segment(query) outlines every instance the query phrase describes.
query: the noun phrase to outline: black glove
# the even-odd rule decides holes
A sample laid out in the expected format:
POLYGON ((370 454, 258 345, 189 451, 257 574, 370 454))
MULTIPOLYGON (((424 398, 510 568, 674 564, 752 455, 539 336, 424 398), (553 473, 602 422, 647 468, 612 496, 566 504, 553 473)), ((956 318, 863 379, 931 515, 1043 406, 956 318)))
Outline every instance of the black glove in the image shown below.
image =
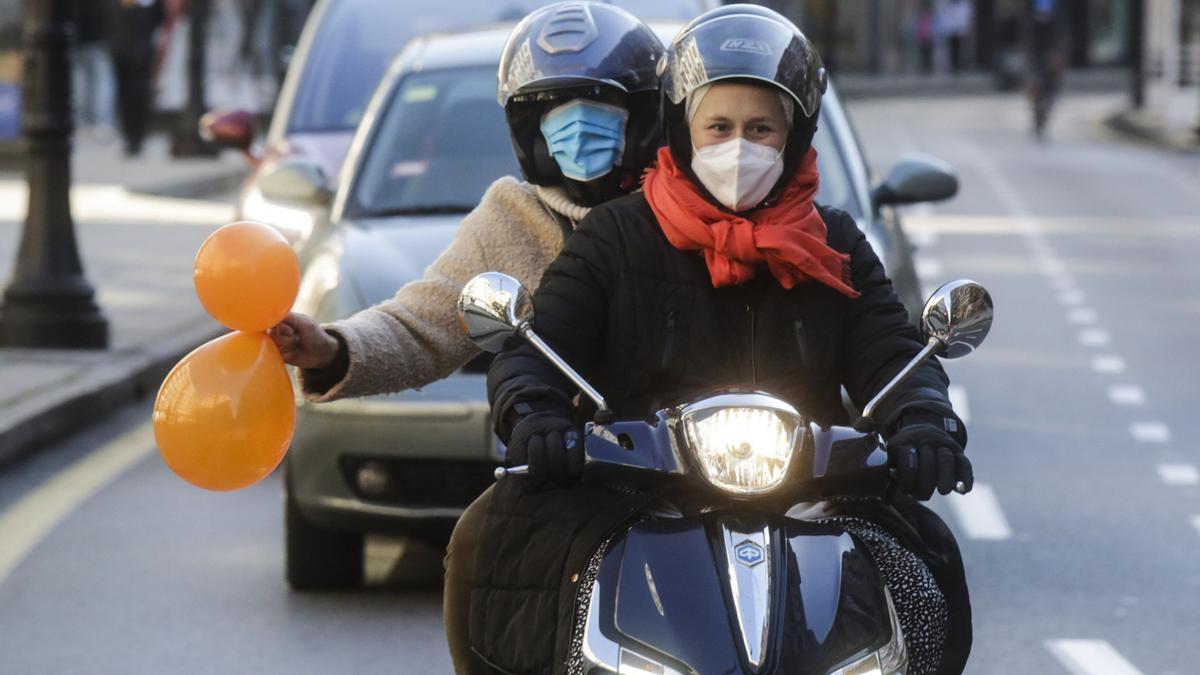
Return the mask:
POLYGON ((973 485, 973 473, 971 464, 960 444, 945 430, 932 424, 911 424, 903 427, 888 440, 888 451, 897 469, 899 488, 919 500, 927 500, 932 497, 935 488, 944 495, 952 491, 960 480, 964 485, 966 493, 973 485))
POLYGON ((510 466, 528 464, 528 478, 534 485, 541 486, 549 482, 565 486, 577 482, 582 474, 584 462, 584 451, 582 435, 570 419, 557 412, 535 412, 522 417, 513 428, 507 450, 507 461, 510 466))

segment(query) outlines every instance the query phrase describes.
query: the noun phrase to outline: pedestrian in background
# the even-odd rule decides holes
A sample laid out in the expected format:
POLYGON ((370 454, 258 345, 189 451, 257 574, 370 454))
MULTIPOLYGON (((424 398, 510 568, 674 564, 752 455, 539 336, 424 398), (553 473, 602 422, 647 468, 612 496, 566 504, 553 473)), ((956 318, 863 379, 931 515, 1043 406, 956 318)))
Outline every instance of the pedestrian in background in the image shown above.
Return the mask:
POLYGON ((927 75, 933 73, 934 55, 934 17, 928 1, 925 1, 914 17, 914 30, 919 53, 920 73, 927 75))
POLYGON ((107 16, 102 4, 94 1, 78 2, 75 23, 76 40, 72 65, 73 88, 76 126, 83 138, 104 138, 111 135, 113 119, 113 80, 112 65, 107 48, 107 16))
POLYGON ((946 40, 950 70, 954 74, 958 75, 963 65, 963 52, 966 39, 969 33, 973 17, 973 6, 971 0, 950 0, 940 7, 937 19, 938 32, 946 40))
POLYGON ((107 0, 109 13, 109 48, 116 74, 117 88, 117 107, 127 157, 140 155, 151 117, 153 68, 155 57, 155 32, 164 20, 164 10, 161 0, 107 0))

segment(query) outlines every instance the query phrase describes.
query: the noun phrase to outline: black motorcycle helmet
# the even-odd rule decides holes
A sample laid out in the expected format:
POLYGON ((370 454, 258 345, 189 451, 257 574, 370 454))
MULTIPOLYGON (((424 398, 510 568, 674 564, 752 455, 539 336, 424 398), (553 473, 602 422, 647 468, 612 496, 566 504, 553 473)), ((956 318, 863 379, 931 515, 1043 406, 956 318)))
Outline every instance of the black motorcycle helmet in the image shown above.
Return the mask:
POLYGON ((597 205, 633 188, 661 142, 661 128, 658 122, 658 79, 656 71, 664 47, 651 29, 626 11, 610 5, 590 2, 563 2, 538 9, 524 18, 514 29, 503 50, 498 76, 498 100, 505 110, 513 147, 525 178, 534 185, 563 186, 574 200, 586 206, 597 205), (590 98, 620 105, 628 110, 623 154, 613 171, 593 181, 583 182, 564 177, 548 149, 540 128, 542 117, 554 107, 578 98, 590 98))
POLYGON ((685 110, 687 97, 701 86, 724 80, 742 80, 773 85, 789 95, 795 102, 795 112, 784 151, 784 171, 771 196, 793 175, 811 144, 816 130, 821 99, 827 87, 827 75, 815 46, 793 23, 779 13, 759 5, 733 4, 714 9, 694 19, 675 36, 660 64, 662 118, 668 144, 677 164, 699 187, 703 188, 691 169, 692 145, 685 110))

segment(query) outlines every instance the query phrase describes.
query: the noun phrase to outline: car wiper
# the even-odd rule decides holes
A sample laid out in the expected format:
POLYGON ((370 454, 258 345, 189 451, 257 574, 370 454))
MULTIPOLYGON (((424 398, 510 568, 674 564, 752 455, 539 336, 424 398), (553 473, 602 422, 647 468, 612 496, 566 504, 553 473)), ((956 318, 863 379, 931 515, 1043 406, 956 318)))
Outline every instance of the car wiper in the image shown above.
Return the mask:
POLYGON ((408 207, 400 207, 369 212, 369 215, 373 217, 416 215, 459 214, 465 214, 474 209, 474 205, 469 206, 465 205, 445 204, 438 205, 427 205, 408 207))

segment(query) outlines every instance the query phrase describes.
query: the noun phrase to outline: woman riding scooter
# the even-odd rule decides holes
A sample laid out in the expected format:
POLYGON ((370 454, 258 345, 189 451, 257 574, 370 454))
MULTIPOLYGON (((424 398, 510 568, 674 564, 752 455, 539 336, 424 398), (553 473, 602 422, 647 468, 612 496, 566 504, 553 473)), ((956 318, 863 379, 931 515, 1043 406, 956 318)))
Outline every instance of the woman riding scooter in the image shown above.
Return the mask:
MULTIPOLYGON (((535 332, 602 394, 617 419, 635 419, 717 387, 735 385, 779 395, 822 426, 847 421, 840 393, 843 386, 860 408, 923 348, 874 251, 848 214, 813 203, 819 178, 812 140, 827 78, 809 39, 778 13, 751 5, 731 5, 704 14, 683 30, 669 47, 662 72, 663 122, 668 142, 645 177, 644 190, 594 208, 547 271, 535 296, 535 332)), ((553 617, 560 590, 544 580, 546 569, 571 561, 564 542, 608 532, 646 506, 628 494, 577 482, 584 463, 574 386, 531 346, 515 342, 496 358, 488 377, 497 432, 508 444, 510 464, 528 464, 528 478, 506 478, 486 495, 484 530, 479 537, 476 586, 472 602, 471 648, 508 672, 543 672, 549 642, 561 639, 553 627, 533 627, 553 617)), ((914 523, 881 500, 809 504, 802 517, 836 524, 858 536, 870 549, 895 601, 908 650, 910 674, 961 671, 957 656, 942 659, 951 623, 965 620, 951 613, 914 523)), ((931 360, 878 407, 875 418, 888 438, 902 491, 920 500, 972 484, 964 426, 949 405, 945 372, 931 360)))
MULTIPOLYGON (((501 177, 487 191, 478 207, 464 219, 452 243, 418 280, 403 286, 393 299, 342 320, 319 326, 308 317, 294 312, 271 331, 286 363, 298 367, 304 396, 315 403, 417 388, 452 374, 481 352, 461 331, 454 306, 463 283, 481 271, 504 270, 532 289, 591 207, 633 190, 660 142, 655 66, 664 49, 655 34, 642 22, 621 9, 606 4, 571 2, 547 6, 528 15, 514 30, 503 51, 499 74, 499 101, 505 110, 513 145, 526 182, 501 177)), ((468 535, 477 529, 468 525, 451 538, 446 565, 446 626, 452 656, 458 672, 470 672, 472 657, 463 641, 473 544, 468 535)), ((460 520, 470 524, 473 512, 469 509, 460 520)))

